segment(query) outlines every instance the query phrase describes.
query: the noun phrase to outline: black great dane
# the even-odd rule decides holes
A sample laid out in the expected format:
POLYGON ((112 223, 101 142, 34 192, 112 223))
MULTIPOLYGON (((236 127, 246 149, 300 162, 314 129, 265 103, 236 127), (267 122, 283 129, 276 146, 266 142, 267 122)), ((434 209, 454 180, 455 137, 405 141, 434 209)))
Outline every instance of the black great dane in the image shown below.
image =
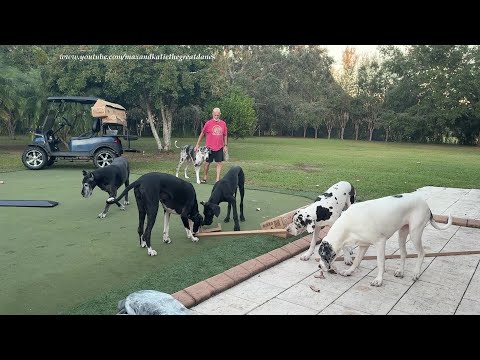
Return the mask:
POLYGON ((243 212, 244 186, 245 179, 243 169, 239 166, 234 166, 226 173, 224 177, 214 184, 209 200, 206 203, 202 201, 201 203, 204 207, 204 218, 205 216, 204 225, 210 225, 213 221, 213 216, 219 217, 220 213, 220 208, 219 203, 224 202, 228 202, 228 207, 227 214, 223 222, 229 222, 231 208, 233 208, 233 218, 235 223, 234 227, 234 231, 240 231, 240 227, 238 217, 236 203, 237 187, 241 195, 240 206, 240 220, 245 222, 245 218, 243 212))
POLYGON ((108 198, 107 203, 111 204, 118 201, 122 198, 127 195, 129 190, 134 189, 138 211, 139 218, 138 233, 141 247, 147 247, 148 255, 153 256, 157 255, 156 251, 151 248, 151 233, 156 220, 160 201, 164 210, 164 222, 163 241, 166 243, 172 243, 169 234, 169 226, 170 214, 179 214, 187 233, 187 237, 194 242, 198 242, 198 238, 194 236, 199 230, 202 224, 203 219, 198 210, 198 204, 195 190, 192 184, 184 180, 169 174, 154 172, 143 175, 127 187, 118 198, 108 198), (148 217, 146 227, 144 232, 144 224, 146 215, 148 217))
MULTIPOLYGON (((87 198, 91 196, 95 187, 97 186, 102 190, 108 193, 110 197, 116 197, 118 188, 124 184, 126 188, 129 184, 129 174, 130 176, 129 165, 127 159, 123 157, 118 157, 113 160, 111 165, 101 168, 91 172, 83 170, 82 188, 81 193, 84 198, 87 198)), ((100 218, 105 218, 109 208, 111 205, 107 203, 103 211, 97 216, 100 218)), ((118 201, 115 202, 121 210, 125 210, 125 205, 129 205, 128 196, 125 197, 124 206, 120 204, 118 201)))

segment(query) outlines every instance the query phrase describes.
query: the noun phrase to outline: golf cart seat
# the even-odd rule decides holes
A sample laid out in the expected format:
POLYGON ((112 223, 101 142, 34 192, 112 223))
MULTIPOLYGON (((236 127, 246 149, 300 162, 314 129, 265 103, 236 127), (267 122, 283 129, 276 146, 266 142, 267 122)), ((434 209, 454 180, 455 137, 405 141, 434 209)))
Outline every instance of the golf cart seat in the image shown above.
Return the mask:
POLYGON ((101 129, 102 119, 100 118, 94 118, 92 122, 92 126, 91 131, 87 132, 82 134, 77 137, 72 137, 72 140, 75 140, 89 138, 97 136, 101 129))

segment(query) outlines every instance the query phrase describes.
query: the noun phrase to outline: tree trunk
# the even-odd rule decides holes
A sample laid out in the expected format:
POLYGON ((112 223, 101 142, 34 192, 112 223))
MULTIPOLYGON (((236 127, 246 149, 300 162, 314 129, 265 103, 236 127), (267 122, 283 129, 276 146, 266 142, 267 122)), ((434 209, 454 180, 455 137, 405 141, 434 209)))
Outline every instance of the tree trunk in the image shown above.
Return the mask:
POLYGON ((480 146, 480 130, 479 133, 477 137, 477 146, 480 146))
POLYGON ((388 142, 389 133, 389 129, 387 127, 385 137, 385 142, 388 142))
POLYGON ((341 134, 340 139, 343 140, 344 140, 344 135, 345 127, 342 127, 341 130, 341 134))
POLYGON ((151 130, 157 144, 157 147, 159 151, 162 151, 162 146, 161 141, 159 137, 155 127, 153 113, 152 113, 150 104, 148 100, 146 100, 146 107, 148 120, 151 128, 151 130))
POLYGON ((327 128, 328 135, 328 139, 330 139, 331 135, 332 128, 327 128))
POLYGON ((369 127, 369 141, 372 141, 373 133, 374 128, 373 127, 369 127))
POLYGON ((315 132, 315 139, 317 139, 318 135, 318 128, 316 127, 314 128, 315 132))
POLYGON ((163 131, 164 149, 165 150, 167 151, 171 149, 171 139, 172 123, 173 115, 172 111, 169 107, 165 106, 161 106, 161 111, 163 127, 163 131))
POLYGON ((358 141, 359 129, 359 125, 357 122, 355 125, 355 140, 358 141))
POLYGON ((304 128, 303 137, 306 138, 306 132, 307 128, 305 125, 304 128))

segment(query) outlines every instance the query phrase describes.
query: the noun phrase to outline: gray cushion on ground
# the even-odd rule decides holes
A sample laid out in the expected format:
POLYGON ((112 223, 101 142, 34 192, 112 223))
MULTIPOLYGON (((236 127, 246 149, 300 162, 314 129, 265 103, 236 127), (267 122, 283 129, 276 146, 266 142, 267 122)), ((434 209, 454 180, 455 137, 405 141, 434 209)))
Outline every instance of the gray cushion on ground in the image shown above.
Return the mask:
POLYGON ((153 290, 142 290, 129 294, 126 299, 119 301, 118 306, 119 314, 142 315, 187 315, 192 312, 184 306, 184 305, 169 294, 153 290))

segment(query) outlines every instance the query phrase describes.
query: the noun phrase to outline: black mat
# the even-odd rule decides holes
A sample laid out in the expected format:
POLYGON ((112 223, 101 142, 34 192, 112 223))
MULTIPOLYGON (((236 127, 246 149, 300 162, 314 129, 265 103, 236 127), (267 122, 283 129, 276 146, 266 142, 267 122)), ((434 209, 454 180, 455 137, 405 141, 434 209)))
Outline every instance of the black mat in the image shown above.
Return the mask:
POLYGON ((24 207, 53 207, 59 204, 55 201, 46 200, 0 200, 0 206, 24 207))

